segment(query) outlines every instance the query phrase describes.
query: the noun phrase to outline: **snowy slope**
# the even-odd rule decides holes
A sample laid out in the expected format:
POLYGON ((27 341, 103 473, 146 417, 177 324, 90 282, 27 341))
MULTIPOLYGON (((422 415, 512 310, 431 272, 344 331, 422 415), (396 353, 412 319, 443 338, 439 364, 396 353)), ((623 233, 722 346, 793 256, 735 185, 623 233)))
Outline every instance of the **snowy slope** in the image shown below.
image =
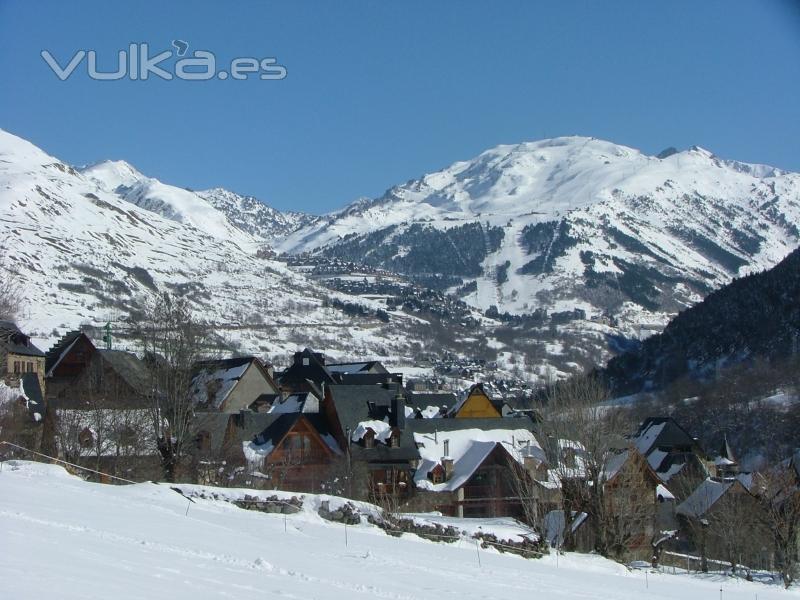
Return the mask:
POLYGON ((350 357, 358 350, 383 356, 387 352, 402 354, 405 341, 373 318, 354 319, 333 308, 324 306, 327 297, 349 297, 325 290, 279 262, 258 258, 256 254, 265 242, 233 226, 220 211, 195 194, 146 178, 124 163, 104 163, 80 172, 25 141, 0 129, 0 245, 6 249, 8 264, 24 285, 26 299, 20 323, 46 347, 66 331, 86 323, 100 325, 112 320, 115 335, 124 332, 124 320, 160 291, 171 290, 188 296, 199 316, 210 321, 230 345, 256 354, 283 355, 309 343, 350 357), (293 323, 296 327, 275 326, 293 323), (324 326, 303 326, 318 323, 324 326))
POLYGON ((243 196, 221 188, 214 188, 209 190, 199 191, 198 195, 224 214, 229 221, 238 228, 257 237, 265 239, 272 243, 284 238, 300 228, 312 224, 320 218, 306 213, 292 211, 282 212, 269 206, 252 196, 243 196))
POLYGON ((374 202, 360 202, 291 234, 279 247, 287 252, 320 251, 411 273, 425 273, 438 263, 418 248, 427 246, 452 255, 448 263, 457 266, 447 272, 478 287, 463 294, 464 300, 483 310, 495 304, 500 310, 524 315, 540 307, 554 312, 582 308, 591 316, 611 314, 630 324, 663 323, 668 316, 736 276, 772 266, 800 243, 800 175, 764 166, 722 160, 699 147, 660 158, 594 138, 566 137, 494 148, 475 158, 394 187, 374 202), (463 259, 464 249, 478 246, 477 255, 463 259))
POLYGON ((410 535, 394 538, 369 525, 349 527, 327 523, 308 511, 284 517, 239 509, 225 503, 202 499, 192 504, 165 485, 108 486, 85 483, 55 466, 9 460, 0 470, 0 597, 21 600, 55 597, 64 600, 169 598, 199 600, 216 598, 421 599, 476 598, 517 600, 531 596, 569 600, 663 598, 694 600, 721 597, 727 600, 794 598, 799 594, 739 580, 702 580, 681 576, 629 572, 623 567, 592 556, 571 555, 533 560, 482 550, 467 542, 452 545, 429 542, 410 535))
POLYGON ((224 218, 220 219, 220 212, 206 200, 194 192, 181 188, 165 184, 156 179, 144 176, 131 166, 123 161, 107 161, 82 169, 82 174, 106 192, 113 193, 129 202, 174 221, 190 225, 210 235, 220 238, 230 237, 241 244, 252 245, 254 240, 224 218))

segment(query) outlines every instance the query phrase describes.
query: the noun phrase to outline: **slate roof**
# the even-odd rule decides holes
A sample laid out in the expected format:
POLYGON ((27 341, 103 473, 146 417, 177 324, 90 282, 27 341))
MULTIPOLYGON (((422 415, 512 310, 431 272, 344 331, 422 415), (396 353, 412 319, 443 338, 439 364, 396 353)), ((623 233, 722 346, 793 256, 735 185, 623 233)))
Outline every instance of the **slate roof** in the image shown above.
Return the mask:
POLYGON ((213 456, 219 456, 225 442, 226 434, 230 420, 236 415, 216 412, 196 412, 191 425, 192 431, 195 437, 202 431, 208 432, 209 436, 209 445, 206 451, 213 456))
POLYGON ((415 408, 424 409, 428 406, 446 407, 451 408, 457 403, 457 398, 455 394, 442 392, 415 392, 406 394, 407 401, 407 405, 415 408))
POLYGON ((344 434, 347 429, 354 431, 359 422, 365 421, 375 418, 382 420, 388 413, 392 399, 397 395, 397 386, 373 386, 351 385, 333 385, 329 388, 344 434))
POLYGON ((193 375, 190 390, 191 397, 198 404, 211 406, 217 409, 221 408, 227 398, 252 363, 258 360, 251 356, 200 361, 193 366, 193 375))
POLYGON ((283 385, 288 384, 304 384, 309 380, 318 385, 323 383, 330 384, 336 383, 336 379, 332 373, 328 370, 324 363, 324 358, 321 354, 314 352, 306 347, 303 351, 295 353, 293 363, 283 372, 279 378, 279 382, 283 385), (304 359, 308 361, 307 365, 302 364, 304 359))
POLYGON ((373 361, 368 361, 348 363, 336 363, 326 364, 327 369, 333 373, 347 373, 351 374, 358 373, 370 373, 374 374, 383 373, 388 373, 387 369, 378 360, 371 360, 373 361))
POLYGON ((268 413, 274 414, 291 413, 319 413, 319 398, 314 394, 310 392, 303 392, 289 395, 285 399, 278 395, 274 400, 268 413))
POLYGON ((143 362, 134 354, 126 351, 116 350, 99 349, 97 350, 103 361, 109 364, 118 375, 139 395, 146 396, 151 392, 151 380, 149 371, 143 362))
MULTIPOLYGON (((391 417, 390 410, 392 401, 397 394, 398 387, 394 385, 382 386, 334 385, 329 388, 344 435, 349 439, 349 434, 355 431, 359 423, 373 419, 382 420, 391 417)), ((398 448, 379 443, 372 448, 367 448, 355 443, 350 443, 350 453, 353 460, 375 463, 388 463, 409 461, 419 459, 419 454, 408 426, 412 420, 406 420, 406 428, 401 432, 398 448)))
POLYGON ((649 454, 652 450, 659 447, 666 448, 676 448, 697 446, 697 441, 671 417, 650 417, 643 422, 633 438, 634 444, 639 452, 645 455, 649 454))
POLYGON ((30 337, 26 335, 11 321, 0 321, 0 345, 6 352, 21 355, 36 357, 45 357, 44 353, 30 341, 30 337))
POLYGON ((676 513, 682 515, 692 518, 699 518, 706 514, 733 485, 742 485, 738 480, 718 481, 708 478, 699 485, 692 493, 689 497, 676 508, 676 513))
POLYGON ((45 404, 41 388, 39 379, 36 373, 26 373, 21 376, 21 380, 24 393, 28 399, 27 405, 29 414, 32 420, 36 422, 41 422, 45 414, 45 404))
POLYGON ((402 384, 402 375, 385 372, 368 372, 346 373, 338 373, 334 372, 333 374, 336 380, 337 384, 346 385, 363 385, 396 384, 402 384))

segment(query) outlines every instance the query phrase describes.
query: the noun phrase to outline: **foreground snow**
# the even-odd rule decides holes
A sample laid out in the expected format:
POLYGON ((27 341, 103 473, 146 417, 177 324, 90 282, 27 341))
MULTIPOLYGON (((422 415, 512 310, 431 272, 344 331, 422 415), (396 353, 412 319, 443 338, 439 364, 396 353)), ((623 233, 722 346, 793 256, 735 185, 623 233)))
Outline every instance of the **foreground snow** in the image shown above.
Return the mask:
POLYGON ((466 540, 455 545, 433 543, 408 535, 396 539, 369 525, 349 527, 327 523, 308 510, 289 517, 242 510, 226 502, 198 499, 192 504, 165 485, 145 484, 120 487, 86 483, 53 466, 16 461, 2 463, 0 482, 0 597, 16 599, 51 597, 67 600, 97 598, 121 600, 145 598, 338 598, 470 598, 515 599, 532 596, 543 598, 679 598, 683 600, 719 597, 721 584, 724 600, 797 597, 797 593, 737 580, 702 580, 678 576, 628 571, 622 566, 591 556, 572 555, 532 560, 480 550, 466 540))

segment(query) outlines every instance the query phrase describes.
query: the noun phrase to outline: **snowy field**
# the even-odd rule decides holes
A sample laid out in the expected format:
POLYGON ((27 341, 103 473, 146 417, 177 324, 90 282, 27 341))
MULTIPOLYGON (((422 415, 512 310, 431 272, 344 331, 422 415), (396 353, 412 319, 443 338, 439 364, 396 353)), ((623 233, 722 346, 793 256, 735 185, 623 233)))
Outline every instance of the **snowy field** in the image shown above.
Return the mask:
POLYGON ((480 549, 466 539, 456 545, 429 542, 408 534, 396 539, 369 525, 346 527, 325 522, 310 510, 286 517, 238 509, 230 503, 199 499, 192 504, 165 485, 141 484, 123 487, 86 483, 58 467, 11 460, 0 465, 0 599, 19 600, 31 598, 132 600, 137 599, 271 598, 326 599, 504 599, 537 598, 574 599, 633 599, 652 598, 745 600, 800 597, 797 589, 787 592, 777 587, 718 577, 710 579, 630 571, 620 565, 591 556, 571 555, 532 560, 480 549))

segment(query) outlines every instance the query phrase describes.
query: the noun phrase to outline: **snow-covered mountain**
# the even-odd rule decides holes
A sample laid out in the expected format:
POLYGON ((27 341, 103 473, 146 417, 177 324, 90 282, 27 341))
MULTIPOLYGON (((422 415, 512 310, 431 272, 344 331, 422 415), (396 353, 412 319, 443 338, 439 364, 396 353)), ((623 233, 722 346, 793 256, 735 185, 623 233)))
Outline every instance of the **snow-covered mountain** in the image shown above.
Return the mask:
POLYGON ((378 200, 361 200, 327 217, 278 212, 253 198, 218 189, 194 192, 147 177, 125 162, 112 160, 77 170, 23 140, 0 130, 0 245, 6 249, 9 266, 24 280, 28 299, 22 321, 45 344, 79 324, 114 322, 117 329, 160 289, 184 292, 231 346, 248 352, 285 357, 299 345, 311 345, 348 358, 371 355, 395 362, 450 354, 498 364, 501 371, 524 377, 565 373, 602 364, 635 337, 660 330, 671 316, 737 276, 774 265, 800 242, 800 175, 768 167, 721 160, 698 148, 651 157, 632 149, 589 138, 563 138, 492 149, 475 158, 390 189, 378 200), (474 308, 420 294, 392 276, 342 272, 340 258, 404 273, 457 295, 474 308), (294 268, 268 258, 272 247, 288 252, 317 254, 294 268), (497 306, 485 319, 477 313, 497 306))
POLYGON ((591 138, 565 137, 530 143, 499 146, 476 157, 394 187, 372 202, 359 202, 290 234, 278 247, 287 252, 311 251, 356 260, 414 275, 435 272, 450 276, 451 287, 467 302, 483 310, 493 306, 513 314, 584 309, 588 318, 612 317, 627 325, 664 324, 668 317, 736 276, 773 266, 800 243, 800 175, 765 166, 722 160, 700 147, 651 157, 634 149, 591 138))
POLYGON ((125 161, 104 161, 79 170, 83 175, 94 182, 101 188, 141 207, 175 221, 191 224, 215 236, 229 236, 233 228, 270 243, 287 236, 299 228, 313 224, 320 217, 300 212, 282 212, 251 196, 243 196, 221 188, 216 188, 197 192, 165 184, 156 179, 145 176, 125 161), (220 213, 226 217, 220 221, 220 213))
POLYGON ((238 228, 257 237, 271 241, 284 238, 303 227, 310 226, 321 218, 307 213, 290 211, 282 212, 269 206, 260 200, 252 196, 243 196, 221 188, 215 188, 197 192, 197 194, 226 216, 229 222, 238 228))
POLYGON ((229 346, 264 355, 285 355, 306 343, 351 357, 358 352, 402 356, 407 341, 396 333, 404 318, 399 313, 391 328, 373 316, 381 304, 326 290, 281 262, 260 258, 265 239, 240 229, 200 195, 147 178, 125 162, 107 162, 79 171, 20 138, 0 129, 0 246, 6 251, 5 267, 15 272, 25 288, 25 301, 20 323, 46 346, 61 334, 83 324, 101 325, 112 320, 115 335, 124 334, 126 318, 136 314, 150 297, 162 290, 172 290, 188 296, 200 316, 212 322, 229 346), (334 298, 366 306, 362 314, 356 318, 331 305, 334 298))

